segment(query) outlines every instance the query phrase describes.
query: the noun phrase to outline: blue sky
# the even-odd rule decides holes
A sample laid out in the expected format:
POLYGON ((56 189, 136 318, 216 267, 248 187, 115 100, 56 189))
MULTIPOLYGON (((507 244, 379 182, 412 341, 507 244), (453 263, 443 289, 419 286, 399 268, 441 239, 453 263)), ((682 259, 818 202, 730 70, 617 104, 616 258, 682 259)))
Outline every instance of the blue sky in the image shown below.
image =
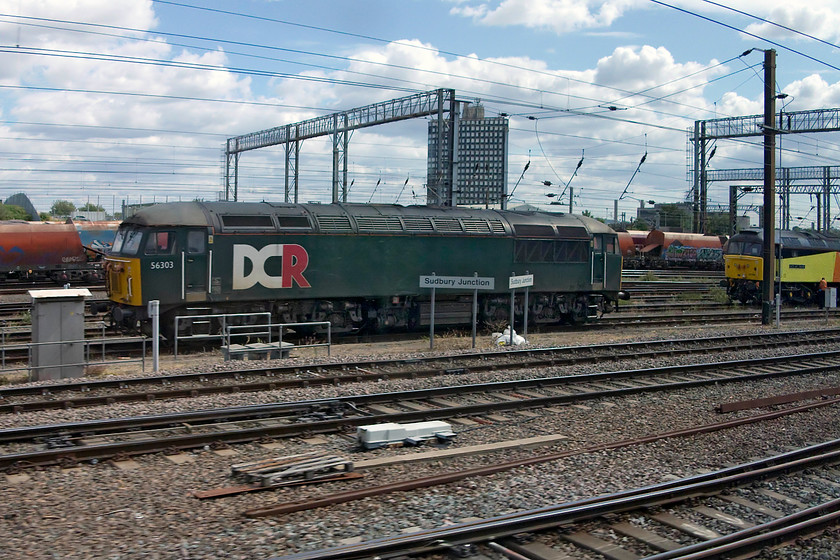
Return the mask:
MULTIPOLYGON (((583 156, 585 160, 574 180, 576 210, 612 218, 614 200, 627 190, 619 205, 620 214, 633 215, 639 199, 678 203, 687 194, 686 131, 697 120, 762 113, 763 52, 738 57, 749 48, 777 49, 777 91, 787 93, 785 111, 840 107, 839 39, 840 0, 816 0, 805 3, 745 0, 725 4, 747 16, 708 1, 659 2, 651 0, 503 0, 292 1, 138 0, 0 0, 0 198, 27 191, 39 210, 48 210, 54 200, 91 201, 116 210, 121 201, 216 199, 222 189, 222 146, 226 138, 439 87, 454 88, 460 99, 483 102, 488 115, 511 114, 509 183, 516 183, 527 161, 531 163, 516 191, 512 206, 525 202, 551 210, 549 194, 558 194, 583 156), (758 18, 801 32, 796 34, 758 18)), ((393 203, 408 178, 400 204, 424 201, 426 124, 420 120, 357 131, 349 142, 351 201, 393 203)), ((280 148, 242 155, 239 200, 283 200, 283 162, 280 148)), ((835 166, 840 150, 835 134, 787 136, 782 142, 781 163, 792 166, 835 166)), ((301 165, 302 200, 330 201, 329 139, 304 141, 301 165)), ((762 167, 759 138, 749 142, 719 142, 710 169, 762 167)), ((801 195, 792 200, 793 225, 809 226, 816 217, 815 202, 801 195)), ((711 184, 710 203, 727 203, 727 184, 711 184)), ((760 199, 743 198, 744 206, 760 204, 760 199)), ((834 214, 840 216, 840 201, 833 201, 834 214)), ((746 212, 757 224, 757 212, 746 212)))

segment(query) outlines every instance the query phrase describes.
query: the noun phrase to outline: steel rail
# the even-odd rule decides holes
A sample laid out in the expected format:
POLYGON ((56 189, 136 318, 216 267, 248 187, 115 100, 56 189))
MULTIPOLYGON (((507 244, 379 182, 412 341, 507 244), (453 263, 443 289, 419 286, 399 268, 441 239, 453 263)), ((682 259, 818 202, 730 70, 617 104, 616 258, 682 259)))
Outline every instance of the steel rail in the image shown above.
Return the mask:
MULTIPOLYGON (((351 416, 337 416, 329 419, 273 425, 262 424, 255 427, 155 438, 13 453, 0 456, 0 469, 14 469, 24 466, 42 466, 95 459, 99 460, 121 455, 136 455, 160 451, 189 449, 216 444, 220 442, 237 443, 249 442, 268 437, 289 437, 346 430, 356 426, 381 422, 408 422, 441 419, 547 406, 590 399, 699 386, 712 383, 731 382, 836 369, 836 364, 822 364, 797 371, 774 371, 755 374, 672 382, 665 385, 649 385, 583 393, 558 395, 517 400, 463 405, 414 411, 351 416)), ((7 429, 0 431, 0 442, 15 442, 77 437, 138 428, 153 429, 185 425, 194 429, 199 422, 207 424, 224 420, 263 419, 278 414, 299 411, 309 406, 334 407, 341 403, 355 410, 360 406, 399 400, 414 400, 455 395, 467 391, 486 393, 488 389, 499 391, 522 389, 527 386, 545 387, 549 382, 569 382, 568 378, 544 378, 537 380, 508 381, 477 385, 342 397, 327 399, 202 411, 177 414, 7 429)), ((656 376, 669 369, 672 373, 684 372, 688 366, 672 366, 667 368, 618 372, 624 376, 640 372, 656 376)), ((709 367, 734 368, 756 361, 705 363, 709 367)), ((601 379, 610 374, 590 374, 583 376, 573 376, 573 381, 601 379)), ((779 358, 758 360, 758 362, 778 365, 779 358)), ((834 401, 820 401, 820 405, 833 404, 834 401)), ((801 360, 803 356, 789 357, 801 360)))
POLYGON ((735 485, 742 485, 750 481, 840 460, 840 439, 819 445, 693 477, 535 510, 530 510, 484 520, 473 521, 415 533, 389 537, 327 549, 304 552, 271 559, 277 560, 348 560, 367 558, 390 558, 398 554, 409 555, 442 551, 458 546, 496 540, 519 533, 546 530, 560 525, 588 520, 604 515, 629 511, 645 507, 673 503, 692 497, 714 493, 735 485))
MULTIPOLYGON (((251 392, 330 385, 337 385, 381 379, 429 378, 450 374, 536 367, 572 365, 584 361, 589 364, 610 361, 667 355, 688 354, 700 352, 729 351, 737 349, 740 345, 721 344, 710 347, 675 349, 669 346, 664 349, 643 350, 639 349, 627 354, 590 354, 583 357, 577 356, 559 357, 553 352, 546 358, 537 357, 513 363, 500 364, 474 364, 444 369, 435 368, 418 370, 363 372, 327 376, 314 376, 287 378, 283 379, 272 376, 270 380, 253 382, 241 381, 242 375, 233 375, 237 382, 230 384, 168 389, 120 394, 49 399, 36 401, 0 403, 0 413, 10 413, 102 405, 109 405, 119 402, 133 402, 175 398, 193 398, 203 395, 228 393, 251 392)), ((778 340, 771 344, 778 346, 806 343, 825 343, 833 338, 829 336, 818 341, 812 339, 778 340)), ((179 376, 162 378, 164 386, 180 380, 179 376)), ((763 339, 760 344, 765 348, 771 343, 763 339)), ((750 348, 756 346, 748 341, 743 346, 750 348)), ((833 340, 840 340, 840 332, 833 340)), ((254 370, 258 374, 263 370, 254 370)), ((54 386, 49 386, 49 390, 53 390, 54 386)), ((194 374, 189 377, 194 380, 194 374)))
MULTIPOLYGON (((27 411, 97 405, 166 398, 189 397, 222 392, 240 392, 343 383, 381 378, 400 378, 444 375, 457 368, 429 368, 422 370, 405 370, 408 366, 442 363, 451 366, 476 362, 488 363, 506 360, 521 360, 523 355, 534 359, 522 366, 574 364, 584 360, 588 363, 603 360, 617 360, 629 357, 655 356, 665 348, 670 355, 698 352, 697 347, 711 342, 712 346, 698 349, 703 351, 727 351, 749 348, 807 343, 818 344, 840 340, 840 328, 820 331, 818 339, 813 331, 791 331, 731 336, 722 344, 719 337, 689 339, 671 339, 613 344, 609 346, 609 354, 604 354, 604 345, 535 348, 487 352, 474 352, 455 355, 405 359, 366 360, 337 363, 314 364, 309 366, 282 366, 142 377, 77 381, 50 385, 0 388, 0 413, 18 413, 27 411), (272 379, 258 383, 235 383, 227 386, 195 387, 184 389, 167 389, 139 392, 132 394, 109 394, 98 397, 58 398, 53 396, 65 392, 74 392, 84 394, 103 389, 123 389, 139 386, 165 386, 182 383, 209 382, 230 378, 238 381, 248 377, 268 377, 272 379), (8 402, 14 398, 30 395, 42 395, 53 397, 34 402, 8 402), (303 372, 316 374, 301 377, 303 372)), ((478 366, 464 365, 465 370, 479 371, 478 366)))
MULTIPOLYGON (((622 328, 629 326, 636 328, 661 325, 714 324, 730 323, 734 321, 742 321, 747 324, 759 323, 761 318, 756 316, 756 311, 739 311, 724 313, 710 313, 706 310, 689 314, 647 315, 638 315, 628 316, 620 314, 606 315, 597 320, 575 325, 540 325, 548 332, 567 332, 622 328)), ((817 309, 812 310, 786 311, 782 312, 782 318, 786 321, 795 321, 822 320, 827 316, 834 318, 840 316, 840 309, 826 311, 817 309)), ((109 353, 122 352, 132 352, 140 350, 142 343, 120 345, 120 347, 106 339, 109 353)), ((373 340, 369 337, 360 338, 350 335, 346 341, 373 340)), ((23 342, 8 350, 19 351, 23 342)), ((406 337, 406 339, 416 340, 416 334, 412 337, 406 337)), ((634 306, 630 305, 623 308, 632 310, 634 306)), ((0 377, 4 374, 4 370, 0 370, 0 377)), ((102 341, 96 340, 97 345, 102 341)), ((21 359, 25 354, 20 354, 21 359)), ((338 343, 334 338, 334 343, 338 343)))
POLYGON ((482 467, 416 479, 407 480, 386 485, 358 489, 300 501, 275 504, 245 511, 242 515, 252 518, 280 515, 319 508, 385 494, 411 490, 454 482, 467 478, 479 476, 487 476, 510 470, 563 459, 570 457, 650 443, 670 438, 683 437, 710 433, 771 420, 840 403, 840 397, 830 402, 825 401, 795 407, 712 424, 708 424, 631 439, 579 448, 482 467))
POLYGON ((649 556, 644 560, 697 560, 711 558, 731 557, 735 554, 744 555, 762 550, 767 547, 796 538, 804 534, 811 534, 837 524, 840 519, 840 499, 835 499, 775 520, 700 543, 664 553, 649 556))
MULTIPOLYGON (((645 378, 722 370, 740 370, 764 366, 778 366, 783 363, 801 364, 801 362, 840 358, 840 350, 825 352, 730 361, 686 364, 629 370, 478 383, 393 392, 365 394, 306 400, 163 414, 0 429, 0 444, 44 438, 57 434, 72 436, 92 435, 123 430, 152 429, 187 424, 194 426, 204 423, 265 418, 279 414, 287 415, 305 413, 315 408, 340 408, 346 406, 364 406, 414 400, 423 400, 479 393, 512 391, 559 386, 571 383, 582 384, 632 378, 645 378)), ((687 388, 728 381, 752 380, 768 377, 829 371, 836 368, 837 364, 820 364, 789 371, 777 371, 680 381, 659 385, 648 385, 526 399, 521 401, 532 403, 533 408, 565 403, 576 400, 629 395, 664 388, 687 388)), ((475 414, 505 409, 505 405, 522 409, 520 404, 512 401, 398 413, 389 416, 402 421, 439 417, 440 411, 449 410, 448 415, 475 414)), ((498 371, 498 364, 485 367, 498 371)), ((516 369, 529 366, 516 363, 516 369)))

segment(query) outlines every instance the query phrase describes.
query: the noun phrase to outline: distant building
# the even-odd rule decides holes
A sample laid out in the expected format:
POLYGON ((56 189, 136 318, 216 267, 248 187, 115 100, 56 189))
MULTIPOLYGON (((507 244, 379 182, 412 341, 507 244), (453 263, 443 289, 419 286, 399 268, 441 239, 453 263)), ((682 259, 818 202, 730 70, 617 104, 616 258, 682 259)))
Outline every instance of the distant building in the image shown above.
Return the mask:
POLYGON ((661 213, 659 208, 655 205, 651 207, 646 207, 644 201, 641 201, 639 206, 637 209, 637 219, 646 222, 651 229, 660 229, 661 225, 661 213))
POLYGON ((483 105, 467 105, 458 121, 457 140, 456 182, 452 191, 452 174, 447 163, 453 158, 445 144, 443 150, 438 150, 438 123, 436 119, 429 120, 428 144, 427 204, 448 204, 453 200, 455 205, 467 205, 500 206, 507 191, 508 119, 504 117, 485 118, 483 105))
MULTIPOLYGON (((642 220, 652 229, 674 232, 692 232, 693 205, 691 202, 670 203, 667 206, 677 209, 680 216, 679 224, 674 222, 674 211, 671 214, 669 223, 662 211, 662 205, 658 204, 649 207, 641 200, 637 211, 637 219, 642 220)), ((728 209, 724 208, 718 211, 710 211, 706 214, 709 219, 718 216, 724 217, 728 222, 729 218, 728 209)), ((737 231, 749 226, 749 218, 745 216, 736 217, 737 231)))
POLYGON ((85 211, 77 210, 72 217, 72 220, 77 221, 103 221, 107 219, 107 213, 103 211, 85 211))

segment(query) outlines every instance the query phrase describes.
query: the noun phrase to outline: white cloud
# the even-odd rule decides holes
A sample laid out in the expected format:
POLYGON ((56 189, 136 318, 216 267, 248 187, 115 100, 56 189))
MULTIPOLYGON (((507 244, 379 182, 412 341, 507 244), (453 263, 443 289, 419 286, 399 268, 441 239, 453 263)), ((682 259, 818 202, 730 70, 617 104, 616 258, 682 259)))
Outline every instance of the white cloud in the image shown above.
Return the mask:
MULTIPOLYGON (((460 99, 482 99, 490 116, 501 111, 512 113, 510 180, 514 182, 530 156, 532 165, 516 196, 542 200, 542 179, 568 178, 585 149, 586 161, 574 184, 588 200, 610 201, 623 189, 645 150, 650 156, 634 181, 633 192, 665 202, 679 198, 685 189, 685 131, 696 119, 761 113, 760 87, 727 93, 712 92, 708 81, 741 67, 706 69, 717 64, 717 60, 690 59, 662 45, 620 43, 598 60, 577 57, 578 70, 568 71, 556 56, 543 61, 535 55, 480 60, 477 54, 461 57, 444 54, 422 35, 386 44, 344 47, 342 55, 355 59, 340 70, 312 69, 297 75, 322 81, 246 76, 224 69, 231 64, 228 53, 176 47, 166 41, 150 42, 20 26, 21 45, 219 66, 219 71, 192 70, 154 64, 147 65, 0 53, 0 85, 25 84, 66 90, 53 92, 0 89, 0 116, 21 121, 80 125, 73 128, 11 124, 0 130, 0 151, 30 153, 61 160, 62 164, 44 163, 33 181, 46 176, 50 166, 66 169, 70 163, 106 159, 127 163, 122 169, 175 171, 171 187, 156 175, 139 173, 134 183, 157 183, 150 191, 172 195, 203 189, 211 199, 219 188, 220 148, 224 138, 304 120, 325 113, 317 107, 340 111, 410 94, 390 87, 424 90, 454 87, 460 99), (222 104, 195 100, 77 93, 68 90, 94 90, 243 101, 243 104, 222 104), (383 85, 382 89, 336 84, 341 80, 383 85), (611 112, 598 105, 617 105, 622 110, 611 112), (598 113, 597 117, 579 116, 580 112, 598 113), (184 131, 164 134, 149 129, 184 131), (186 179, 176 174, 189 169, 186 179), (252 101, 279 106, 257 106, 252 101)), ((384 181, 377 192, 396 196, 408 175, 418 194, 425 176, 426 123, 418 120, 358 131, 352 135, 348 155, 355 202, 366 202, 381 173, 384 181)), ((556 0, 463 1, 452 4, 454 12, 486 25, 520 25, 562 31, 583 29, 603 31, 632 6, 649 7, 651 3, 556 0)), ((153 39, 156 22, 153 4, 147 0, 96 1, 36 0, 25 2, 27 15, 84 20, 149 30, 138 37, 153 39)), ((282 199, 283 148, 247 152, 242 159, 241 193, 260 199, 282 199)), ((306 140, 301 155, 302 182, 308 190, 301 200, 329 198, 331 146, 328 138, 306 140)), ((840 105, 840 86, 813 75, 781 88, 796 98, 791 108, 831 107, 840 105)), ((130 176, 92 173, 54 176, 123 196, 126 191, 102 185, 130 176)), ((0 40, 13 45, 19 29, 14 24, 0 23, 0 40)), ((0 11, 17 12, 19 0, 0 0, 0 11)), ((25 174, 15 172, 1 174, 5 185, 25 174)), ((715 163, 722 164, 727 149, 720 147, 715 163)), ((319 44, 312 50, 327 52, 330 48, 319 44)), ((56 188, 43 187, 52 200, 56 188)), ((778 3, 772 2, 762 9, 767 13, 778 3)))
POLYGON ((795 107, 806 107, 810 109, 829 108, 840 107, 840 82, 829 84, 820 75, 811 75, 803 79, 795 81, 783 88, 782 91, 792 97, 791 103, 796 103, 795 107))
MULTIPOLYGON (((836 41, 840 36, 840 2, 791 3, 785 2, 784 4, 774 7, 768 11, 762 10, 755 13, 772 22, 799 32, 827 41, 836 41)), ((799 34, 768 23, 755 23, 746 27, 746 31, 762 37, 773 39, 790 39, 806 41, 812 40, 799 34)))
POLYGON ((638 0, 504 0, 495 7, 488 3, 466 5, 462 4, 451 9, 451 13, 470 18, 483 25, 498 26, 520 25, 532 28, 549 29, 559 34, 578 30, 605 27, 609 26, 629 8, 640 5, 638 0))

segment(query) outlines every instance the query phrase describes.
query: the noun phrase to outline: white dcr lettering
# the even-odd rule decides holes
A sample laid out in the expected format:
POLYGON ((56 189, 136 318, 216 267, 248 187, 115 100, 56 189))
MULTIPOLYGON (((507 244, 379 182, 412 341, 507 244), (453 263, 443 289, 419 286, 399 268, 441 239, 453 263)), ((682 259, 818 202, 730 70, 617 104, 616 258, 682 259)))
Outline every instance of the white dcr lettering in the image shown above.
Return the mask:
POLYGON ((242 290, 250 288, 258 283, 268 288, 280 288, 282 284, 282 276, 270 276, 265 273, 264 266, 265 261, 273 257, 283 257, 283 244, 273 244, 266 246, 259 250, 249 245, 233 245, 233 290, 242 290), (245 275, 245 259, 252 261, 252 269, 250 274, 245 275))
POLYGON ((303 289, 311 286, 303 275, 308 265, 308 254, 302 246, 294 244, 270 244, 259 250, 249 245, 235 244, 233 248, 233 290, 246 290, 258 284, 270 289, 292 288, 293 282, 303 289), (276 257, 282 259, 281 264, 282 276, 273 276, 266 273, 264 264, 267 260, 276 257), (252 266, 250 274, 245 274, 245 264, 246 260, 250 261, 252 266))

